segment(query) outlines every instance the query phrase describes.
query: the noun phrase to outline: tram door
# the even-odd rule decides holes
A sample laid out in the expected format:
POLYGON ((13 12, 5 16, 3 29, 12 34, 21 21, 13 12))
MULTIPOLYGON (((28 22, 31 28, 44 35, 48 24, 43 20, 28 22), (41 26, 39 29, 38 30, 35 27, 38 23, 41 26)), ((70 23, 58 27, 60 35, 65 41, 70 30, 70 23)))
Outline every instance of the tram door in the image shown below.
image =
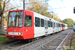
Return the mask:
POLYGON ((44 21, 45 31, 45 35, 49 34, 48 33, 48 21, 46 20, 44 21))

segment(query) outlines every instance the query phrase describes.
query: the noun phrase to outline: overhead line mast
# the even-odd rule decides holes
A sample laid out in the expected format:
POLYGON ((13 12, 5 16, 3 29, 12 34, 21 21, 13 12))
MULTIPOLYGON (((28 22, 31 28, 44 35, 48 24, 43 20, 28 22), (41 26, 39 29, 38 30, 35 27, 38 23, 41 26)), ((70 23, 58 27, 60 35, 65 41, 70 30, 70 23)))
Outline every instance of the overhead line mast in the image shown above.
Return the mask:
POLYGON ((25 0, 23 0, 23 9, 25 9, 25 0))
MULTIPOLYGON (((25 5, 25 0, 23 0, 23 9, 25 9, 25 5)), ((26 3, 27 4, 29 4, 39 2, 43 2, 43 1, 35 1, 37 2, 26 3)), ((44 3, 45 2, 50 0, 44 0, 44 3)))

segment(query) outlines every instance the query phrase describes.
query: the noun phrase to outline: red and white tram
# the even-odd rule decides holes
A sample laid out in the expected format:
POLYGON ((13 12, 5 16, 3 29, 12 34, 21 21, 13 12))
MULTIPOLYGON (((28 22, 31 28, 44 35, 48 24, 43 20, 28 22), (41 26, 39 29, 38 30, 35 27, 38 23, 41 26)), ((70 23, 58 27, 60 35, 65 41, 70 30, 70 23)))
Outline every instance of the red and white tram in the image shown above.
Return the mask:
POLYGON ((22 9, 24 10, 13 10, 9 11, 8 22, 7 31, 7 35, 6 33, 7 38, 12 39, 29 39, 41 36, 50 34, 61 31, 63 30, 62 26, 63 24, 62 23, 51 19, 47 17, 34 12, 26 10, 22 9))

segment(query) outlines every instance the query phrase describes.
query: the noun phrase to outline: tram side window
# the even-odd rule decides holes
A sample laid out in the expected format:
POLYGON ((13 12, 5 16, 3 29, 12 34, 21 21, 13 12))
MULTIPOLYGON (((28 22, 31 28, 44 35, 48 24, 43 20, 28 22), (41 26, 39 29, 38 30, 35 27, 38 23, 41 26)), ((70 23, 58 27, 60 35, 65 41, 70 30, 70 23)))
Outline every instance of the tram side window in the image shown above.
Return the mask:
POLYGON ((35 17, 35 25, 36 27, 40 27, 40 18, 35 17))
POLYGON ((51 20, 50 22, 50 28, 51 26, 51 20))
POLYGON ((41 27, 44 27, 44 19, 41 19, 41 27))
POLYGON ((25 21, 24 26, 27 27, 31 27, 32 25, 32 17, 27 15, 25 17, 25 21))
POLYGON ((48 27, 50 27, 50 21, 48 21, 48 27))
POLYGON ((65 25, 62 26, 65 27, 65 25))
POLYGON ((52 21, 51 23, 51 28, 52 26, 52 21))
POLYGON ((62 26, 60 25, 59 23, 60 27, 62 26))
POLYGON ((56 28, 56 24, 55 22, 55 26, 56 28))
POLYGON ((54 26, 55 28, 55 24, 54 22, 54 26))

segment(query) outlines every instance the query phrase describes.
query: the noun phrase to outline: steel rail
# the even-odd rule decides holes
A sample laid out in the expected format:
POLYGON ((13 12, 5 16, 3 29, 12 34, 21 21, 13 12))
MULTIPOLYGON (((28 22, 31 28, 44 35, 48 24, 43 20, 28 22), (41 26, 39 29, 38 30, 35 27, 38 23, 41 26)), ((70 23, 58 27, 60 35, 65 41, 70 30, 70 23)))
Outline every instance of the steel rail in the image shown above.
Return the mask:
POLYGON ((52 41, 57 38, 61 36, 63 34, 60 34, 60 35, 47 42, 42 45, 41 45, 38 47, 33 50, 36 50, 41 47, 52 41))
MULTIPOLYGON (((58 36, 47 42, 42 45, 41 45, 38 47, 33 50, 36 50, 41 47, 52 41, 57 38, 61 36, 64 32, 62 34, 58 36)), ((68 35, 70 33, 69 31, 68 35)))
POLYGON ((4 48, 17 43, 21 42, 22 41, 18 41, 13 43, 3 46, 2 49, 3 50, 4 50, 4 48))
POLYGON ((66 36, 58 46, 55 50, 58 50, 67 37, 70 33, 70 31, 66 36))

